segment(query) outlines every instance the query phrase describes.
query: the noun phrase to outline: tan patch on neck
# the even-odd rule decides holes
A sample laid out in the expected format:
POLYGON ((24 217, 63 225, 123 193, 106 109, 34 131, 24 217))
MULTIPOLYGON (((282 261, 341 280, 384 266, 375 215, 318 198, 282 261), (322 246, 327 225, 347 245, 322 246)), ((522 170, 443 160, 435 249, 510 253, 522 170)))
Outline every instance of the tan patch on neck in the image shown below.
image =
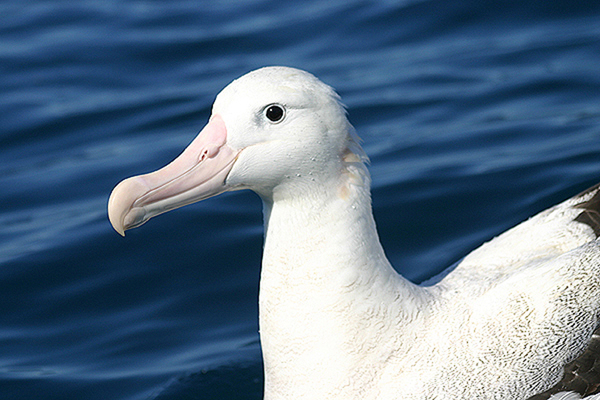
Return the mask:
POLYGON ((348 147, 342 155, 342 161, 343 169, 341 175, 341 181, 338 190, 338 195, 341 199, 346 200, 348 199, 354 186, 364 186, 366 183, 366 169, 361 156, 355 153, 348 147))

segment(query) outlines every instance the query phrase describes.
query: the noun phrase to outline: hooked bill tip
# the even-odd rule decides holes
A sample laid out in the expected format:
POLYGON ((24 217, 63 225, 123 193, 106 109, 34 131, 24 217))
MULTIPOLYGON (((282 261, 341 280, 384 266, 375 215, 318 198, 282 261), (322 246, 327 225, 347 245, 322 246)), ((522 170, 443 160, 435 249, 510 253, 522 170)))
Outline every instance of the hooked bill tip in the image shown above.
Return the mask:
POLYGON ((131 213, 134 201, 139 197, 141 193, 145 192, 147 189, 136 177, 123 180, 114 188, 109 198, 108 205, 108 217, 110 222, 113 227, 121 236, 125 236, 125 231, 131 227, 131 221, 132 217, 131 213))

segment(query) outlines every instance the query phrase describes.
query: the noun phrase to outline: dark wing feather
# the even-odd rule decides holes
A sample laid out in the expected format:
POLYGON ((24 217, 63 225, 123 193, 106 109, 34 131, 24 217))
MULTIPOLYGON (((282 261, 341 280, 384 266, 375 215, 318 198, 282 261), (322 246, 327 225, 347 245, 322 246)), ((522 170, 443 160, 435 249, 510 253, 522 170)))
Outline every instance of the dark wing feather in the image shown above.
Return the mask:
POLYGON ((575 221, 589 225, 593 230, 596 237, 600 237, 600 189, 600 184, 598 184, 574 197, 576 198, 584 196, 591 192, 595 192, 593 196, 588 200, 579 204, 574 208, 583 209, 583 211, 574 219, 575 221))

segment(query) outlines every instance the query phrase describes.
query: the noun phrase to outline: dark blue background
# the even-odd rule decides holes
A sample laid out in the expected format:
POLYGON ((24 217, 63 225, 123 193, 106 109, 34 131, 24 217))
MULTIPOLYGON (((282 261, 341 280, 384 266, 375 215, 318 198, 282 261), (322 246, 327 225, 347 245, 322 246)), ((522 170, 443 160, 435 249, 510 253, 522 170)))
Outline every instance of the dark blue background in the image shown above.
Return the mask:
POLYGON ((257 299, 262 237, 261 203, 253 193, 233 192, 162 216, 122 238, 111 229, 106 217, 106 200, 114 185, 124 177, 157 169, 178 155, 206 122, 214 96, 233 79, 259 66, 281 64, 307 69, 339 90, 372 162, 374 209, 384 247, 399 272, 418 282, 445 268, 482 243, 533 214, 600 181, 600 3, 596 1, 358 1, 192 1, 1 1, 0 6, 0 399, 86 399, 97 400, 262 398, 262 377, 257 328, 257 299))

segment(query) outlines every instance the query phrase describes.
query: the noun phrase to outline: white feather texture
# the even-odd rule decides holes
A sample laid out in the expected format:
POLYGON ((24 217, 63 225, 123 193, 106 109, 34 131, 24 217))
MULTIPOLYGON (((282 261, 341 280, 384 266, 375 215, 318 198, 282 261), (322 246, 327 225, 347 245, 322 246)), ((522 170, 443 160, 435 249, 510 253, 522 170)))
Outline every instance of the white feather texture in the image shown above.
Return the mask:
MULTIPOLYGON (((473 251, 437 284, 418 287, 397 274, 388 261, 379 241, 370 202, 370 178, 364 162, 366 158, 335 92, 312 75, 292 68, 272 67, 256 70, 231 83, 217 96, 212 116, 224 120, 229 154, 237 155, 220 190, 252 189, 264 199, 265 237, 259 298, 260 330, 265 369, 265 400, 301 400, 526 399, 553 388, 562 378, 565 365, 584 353, 598 324, 600 305, 600 253, 593 222, 580 218, 586 204, 593 203, 598 190, 594 189, 535 216, 473 251), (264 113, 269 104, 283 108, 283 119, 269 122, 264 113)), ((121 224, 130 208, 116 191, 110 201, 117 231, 128 227, 121 224)), ((552 400, 579 399, 575 393, 552 394, 552 400)), ((132 197, 133 184, 126 184, 128 200, 132 197)), ((144 213, 138 200, 136 213, 144 213)))

